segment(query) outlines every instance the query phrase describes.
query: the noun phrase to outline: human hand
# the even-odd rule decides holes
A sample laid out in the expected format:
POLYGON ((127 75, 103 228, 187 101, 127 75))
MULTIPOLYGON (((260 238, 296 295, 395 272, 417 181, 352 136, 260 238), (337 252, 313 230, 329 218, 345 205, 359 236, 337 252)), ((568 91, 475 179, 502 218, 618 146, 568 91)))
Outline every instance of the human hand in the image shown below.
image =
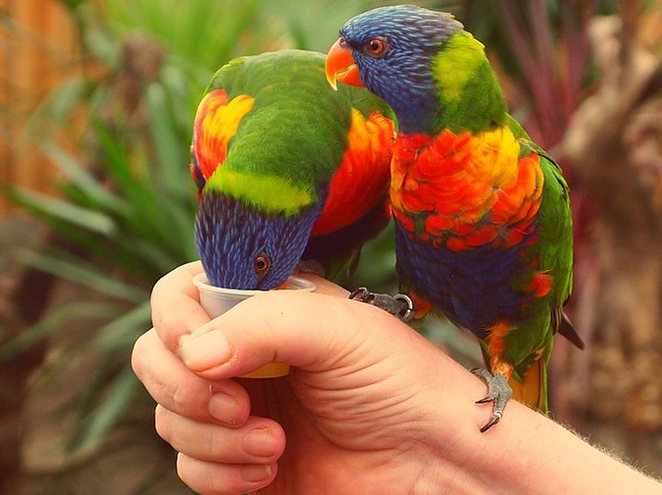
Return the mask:
MULTIPOLYGON (((158 404, 156 419, 158 433, 179 451, 178 466, 179 476, 199 493, 239 493, 258 489, 270 483, 267 493, 345 493, 349 486, 357 493, 408 493, 436 475, 430 466, 434 451, 450 445, 444 435, 432 436, 443 416, 434 406, 441 397, 451 411, 458 402, 444 384, 468 377, 475 386, 476 398, 483 392, 481 384, 406 325, 375 307, 348 300, 346 291, 316 276, 316 294, 280 291, 252 297, 211 322, 199 305, 191 277, 202 269, 197 263, 181 267, 159 281, 152 296, 154 329, 139 339, 134 352, 134 369, 158 404), (287 362, 295 367, 286 379, 232 381, 235 376, 251 371, 270 361, 287 362)), ((477 431, 484 415, 469 402, 467 409, 471 422, 450 426, 449 431, 465 428, 477 431)))
POLYGON ((133 355, 133 369, 157 403, 156 422, 157 432, 179 452, 177 467, 180 478, 202 495, 233 494, 259 491, 263 494, 384 494, 452 493, 541 495, 551 493, 616 494, 624 493, 661 494, 662 485, 589 445, 559 425, 512 400, 502 421, 483 435, 479 430, 491 411, 472 402, 484 394, 484 384, 404 324, 377 308, 347 299, 346 291, 318 277, 310 277, 318 286, 317 292, 276 291, 250 298, 211 322, 201 307, 191 277, 202 270, 198 262, 175 269, 156 285, 152 298, 154 328, 137 340, 133 355), (295 366, 288 377, 270 380, 232 379, 275 360, 295 366))

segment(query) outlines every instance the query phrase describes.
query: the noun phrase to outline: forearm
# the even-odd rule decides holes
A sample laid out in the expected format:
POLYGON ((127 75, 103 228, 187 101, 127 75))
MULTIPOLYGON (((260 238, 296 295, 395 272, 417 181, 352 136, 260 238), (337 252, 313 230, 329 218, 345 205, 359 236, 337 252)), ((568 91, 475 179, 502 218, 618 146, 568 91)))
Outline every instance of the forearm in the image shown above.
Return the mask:
POLYGON ((662 484, 642 474, 587 443, 562 426, 514 401, 509 404, 501 422, 486 433, 480 433, 479 429, 489 415, 489 407, 475 405, 474 401, 485 393, 484 385, 468 373, 458 372, 452 384, 455 397, 439 405, 439 419, 447 423, 438 427, 447 430, 450 412, 456 419, 450 430, 454 432, 450 438, 446 432, 436 451, 437 463, 425 477, 424 485, 436 484, 457 493, 478 494, 521 494, 525 495, 550 494, 619 494, 626 493, 649 494, 662 494, 662 484))
POLYGON ((483 440, 483 448, 479 448, 478 463, 484 467, 487 480, 494 480, 504 493, 518 493, 530 495, 555 493, 560 494, 617 494, 630 493, 645 494, 662 493, 662 485, 649 478, 587 443, 560 425, 518 404, 511 404, 508 421, 504 421, 503 428, 492 440, 488 435, 483 440))

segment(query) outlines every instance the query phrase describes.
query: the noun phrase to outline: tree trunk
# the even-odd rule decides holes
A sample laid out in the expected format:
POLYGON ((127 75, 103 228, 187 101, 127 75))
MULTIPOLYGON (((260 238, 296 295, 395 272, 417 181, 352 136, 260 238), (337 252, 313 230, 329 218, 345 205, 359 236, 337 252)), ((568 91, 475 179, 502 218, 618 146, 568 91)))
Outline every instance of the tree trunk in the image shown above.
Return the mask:
POLYGON ((646 429, 662 429, 662 381, 659 376, 662 359, 662 183, 662 77, 660 57, 642 46, 626 34, 637 31, 622 26, 619 18, 604 18, 595 20, 591 30, 596 59, 601 72, 601 84, 596 94, 586 100, 573 119, 564 144, 564 154, 571 160, 578 184, 588 195, 598 214, 591 233, 598 285, 597 298, 583 297, 580 279, 576 290, 577 312, 593 311, 593 318, 583 318, 591 328, 579 328, 580 334, 593 336, 588 348, 590 363, 589 390, 580 399, 582 408, 593 418, 646 429))

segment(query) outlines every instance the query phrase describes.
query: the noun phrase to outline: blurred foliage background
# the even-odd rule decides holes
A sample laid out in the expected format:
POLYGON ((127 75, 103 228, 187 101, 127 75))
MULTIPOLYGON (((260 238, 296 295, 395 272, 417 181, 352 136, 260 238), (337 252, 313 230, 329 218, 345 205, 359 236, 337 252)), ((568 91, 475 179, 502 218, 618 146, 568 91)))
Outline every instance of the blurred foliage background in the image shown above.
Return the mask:
MULTIPOLYGON (((153 433, 153 405, 129 369, 130 350, 137 336, 150 327, 148 295, 157 278, 196 255, 191 236, 196 194, 188 170, 191 126, 196 105, 213 72, 232 57, 293 47, 326 52, 346 18, 386 2, 367 0, 268 1, 264 0, 5 0, 0 6, 0 62, 5 67, 0 84, 3 125, 0 131, 0 177, 4 193, 0 205, 0 438, 0 493, 106 493, 111 494, 188 493, 174 474, 174 454, 153 433)), ((452 11, 486 46, 516 117, 560 161, 571 184, 576 230, 576 289, 569 311, 588 346, 583 354, 558 340, 552 368, 552 406, 557 418, 658 475, 662 475, 662 389, 658 376, 662 357, 662 112, 660 75, 662 14, 656 1, 541 0, 416 1, 425 7, 452 11)), ((395 291, 392 233, 390 229, 367 247, 356 275, 346 284, 365 284, 379 291, 395 291)), ((421 330, 467 365, 480 358, 473 339, 435 320, 421 330)))

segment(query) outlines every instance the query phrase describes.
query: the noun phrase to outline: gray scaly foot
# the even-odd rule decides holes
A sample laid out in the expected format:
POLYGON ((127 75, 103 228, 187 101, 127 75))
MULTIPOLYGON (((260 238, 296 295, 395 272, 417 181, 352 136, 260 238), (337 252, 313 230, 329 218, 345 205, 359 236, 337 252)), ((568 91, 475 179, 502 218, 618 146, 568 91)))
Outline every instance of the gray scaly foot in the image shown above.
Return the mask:
POLYGON ((370 292, 366 287, 359 287, 350 294, 349 298, 376 306, 406 322, 412 317, 413 309, 413 302, 409 297, 403 294, 398 294, 394 296, 387 294, 382 294, 370 292))
POLYGON ((492 414, 488 421, 479 431, 484 432, 499 422, 503 415, 504 410, 508 402, 512 396, 512 391, 505 376, 501 373, 497 373, 493 375, 487 370, 483 368, 475 368, 470 371, 484 380, 488 388, 487 396, 475 402, 478 404, 493 402, 493 409, 492 414))

